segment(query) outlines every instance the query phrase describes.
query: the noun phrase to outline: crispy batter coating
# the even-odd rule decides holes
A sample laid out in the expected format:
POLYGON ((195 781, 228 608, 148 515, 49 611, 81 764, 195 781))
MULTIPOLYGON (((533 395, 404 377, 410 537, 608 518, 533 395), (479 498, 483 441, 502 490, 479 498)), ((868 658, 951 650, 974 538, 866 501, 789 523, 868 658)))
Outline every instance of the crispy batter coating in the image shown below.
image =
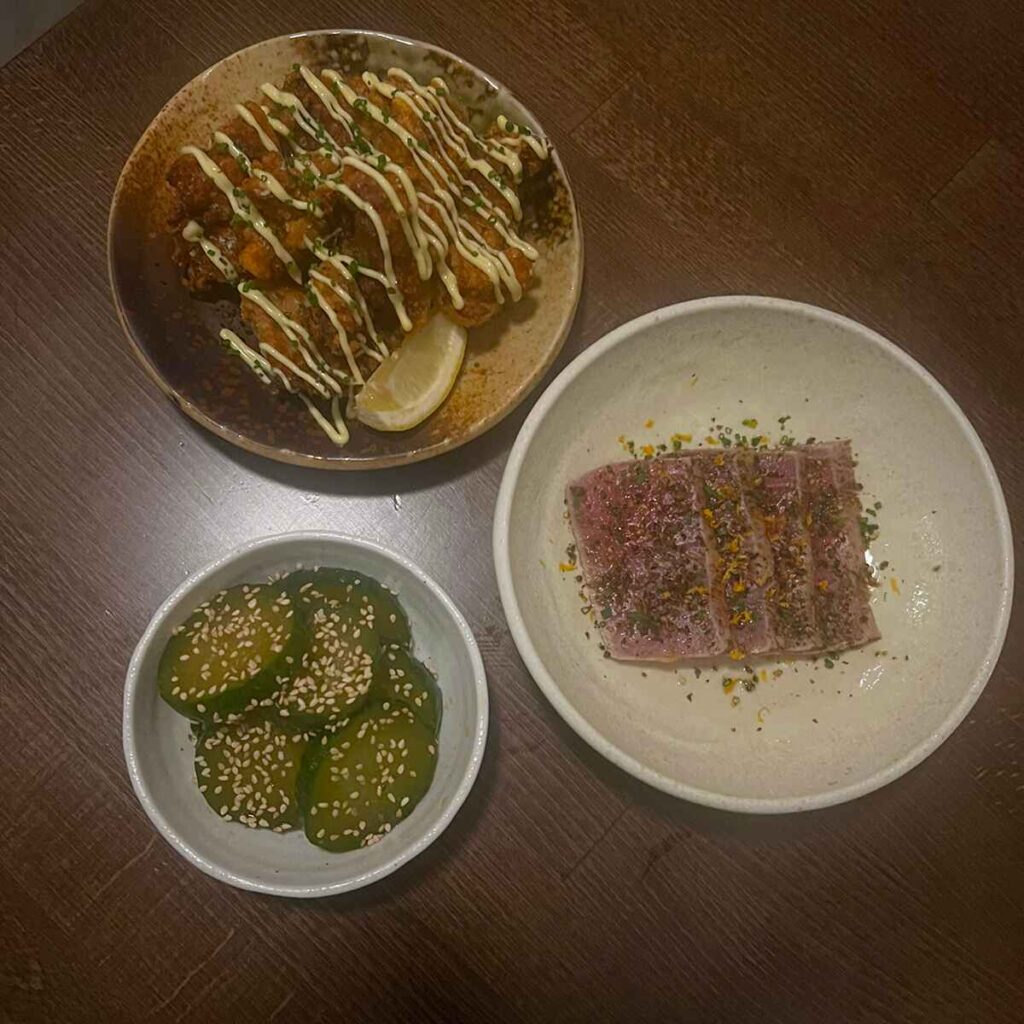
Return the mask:
MULTIPOLYGON (((466 133, 456 121, 467 117, 438 84, 424 101, 401 78, 385 78, 382 85, 350 75, 339 84, 326 72, 319 77, 335 101, 326 103, 296 69, 285 80, 280 104, 267 96, 244 105, 249 117, 235 116, 216 134, 207 153, 230 184, 230 198, 190 153, 181 154, 166 177, 176 200, 169 226, 176 238, 175 258, 185 285, 192 293, 208 293, 229 283, 199 243, 182 238, 182 229, 193 220, 235 270, 247 289, 255 289, 309 337, 329 366, 356 380, 371 373, 387 348, 426 322, 437 308, 467 327, 483 323, 530 284, 534 264, 524 249, 507 241, 519 219, 510 196, 543 165, 532 149, 494 124, 482 138, 466 133), (522 160, 522 179, 487 151, 499 143, 522 160), (458 224, 458 241, 453 240, 453 222, 458 224), (452 114, 438 116, 444 103, 452 114)), ((243 292, 242 315, 258 340, 300 366, 303 342, 243 292)), ((284 368, 293 386, 310 390, 309 384, 284 368)))

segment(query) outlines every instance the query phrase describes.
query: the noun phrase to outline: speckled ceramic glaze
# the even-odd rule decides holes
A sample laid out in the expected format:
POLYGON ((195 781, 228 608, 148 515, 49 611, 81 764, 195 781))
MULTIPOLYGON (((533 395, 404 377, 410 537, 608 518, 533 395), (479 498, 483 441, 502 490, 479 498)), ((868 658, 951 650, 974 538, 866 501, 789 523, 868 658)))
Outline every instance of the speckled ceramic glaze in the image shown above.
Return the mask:
POLYGON ((771 298, 727 297, 693 301, 653 312, 614 331, 575 360, 541 397, 521 431, 504 474, 494 529, 496 567, 504 607, 521 654, 542 690, 573 728, 611 761, 658 788, 694 801, 733 810, 767 812, 804 810, 848 800, 888 783, 920 762, 950 734, 978 698, 995 664, 1006 632, 1012 593, 1012 547, 1005 503, 994 470, 976 433, 947 393, 922 367, 881 336, 845 318, 813 307, 771 298), (831 668, 821 659, 754 663, 768 677, 752 691, 723 692, 723 678, 738 673, 726 658, 716 671, 621 663, 602 657, 596 630, 583 613, 574 572, 560 571, 571 538, 563 501, 566 482, 603 463, 626 458, 619 436, 655 445, 679 431, 701 442, 711 422, 739 427, 743 419, 757 418, 759 431, 777 442, 786 415, 784 432, 799 439, 852 438, 865 505, 880 502, 878 536, 870 548, 875 561, 889 563, 871 597, 882 640, 839 656, 831 668))
POLYGON ((441 73, 481 126, 501 112, 543 134, 543 127, 502 85, 453 55, 423 43, 377 33, 350 31, 321 31, 270 39, 227 57, 184 86, 157 115, 132 153, 117 184, 109 222, 109 264, 114 300, 129 339, 150 376, 191 417, 229 441, 254 452, 283 461, 334 469, 367 469, 419 461, 461 445, 494 425, 520 402, 552 363, 567 335, 577 305, 582 277, 582 244, 574 201, 556 150, 537 208, 524 210, 523 235, 539 249, 535 283, 521 301, 470 334, 465 364, 453 391, 441 409, 413 431, 378 433, 353 422, 349 444, 339 450, 314 424, 302 404, 261 385, 241 363, 218 346, 218 331, 225 325, 240 329, 237 303, 195 300, 178 282, 165 229, 170 195, 163 178, 182 144, 206 141, 212 131, 231 116, 234 102, 257 95, 262 81, 280 81, 294 62, 352 70, 402 67, 422 80, 441 73))

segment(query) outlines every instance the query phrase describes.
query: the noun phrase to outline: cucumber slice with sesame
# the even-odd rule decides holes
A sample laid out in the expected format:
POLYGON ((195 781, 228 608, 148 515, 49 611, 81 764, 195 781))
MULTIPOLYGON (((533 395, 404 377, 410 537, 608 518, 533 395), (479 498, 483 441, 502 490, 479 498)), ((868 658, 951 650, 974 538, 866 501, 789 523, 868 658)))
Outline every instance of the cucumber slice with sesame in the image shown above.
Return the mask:
POLYGON ((411 632, 408 618, 395 593, 374 579, 364 576, 358 587, 365 595, 367 601, 374 610, 374 626, 382 644, 408 648, 412 642, 411 632))
POLYGON ((341 728, 309 746, 299 788, 306 837, 314 844, 331 851, 347 851, 375 843, 410 815, 430 786, 436 766, 437 750, 434 735, 403 705, 387 711, 375 704, 341 728))
POLYGON ((237 712, 271 695, 287 676, 303 643, 302 617, 295 615, 291 595, 279 584, 242 584, 219 592, 176 628, 162 655, 158 670, 158 684, 162 698, 179 713, 195 720, 210 720, 237 712))
POLYGON ((195 759, 195 770, 200 791, 212 809, 225 820, 240 822, 252 828, 267 828, 281 833, 301 824, 298 787, 304 756, 309 745, 308 736, 285 728, 272 720, 249 714, 230 724, 204 727, 197 741, 195 759))
POLYGON ((439 730, 442 712, 442 696, 435 676, 403 647, 390 646, 381 650, 376 661, 370 699, 379 702, 387 709, 394 703, 408 707, 415 717, 436 736, 439 730))
POLYGON ((408 647, 411 643, 411 632, 407 616, 396 595, 373 577, 347 569, 330 568, 295 571, 287 577, 287 585, 300 604, 309 607, 317 606, 325 600, 359 607, 369 616, 368 623, 376 631, 381 643, 408 647))
POLYGON ((326 567, 321 568, 297 570, 289 574, 283 582, 300 606, 307 607, 319 606, 326 600, 344 604, 353 603, 355 582, 361 577, 352 570, 326 567))
POLYGON ((366 703, 373 677, 373 667, 379 647, 377 636, 369 626, 370 614, 357 603, 341 603, 322 596, 318 604, 309 596, 302 604, 306 646, 296 658, 291 674, 274 699, 277 716, 291 727, 316 730, 327 728, 351 716, 366 703))

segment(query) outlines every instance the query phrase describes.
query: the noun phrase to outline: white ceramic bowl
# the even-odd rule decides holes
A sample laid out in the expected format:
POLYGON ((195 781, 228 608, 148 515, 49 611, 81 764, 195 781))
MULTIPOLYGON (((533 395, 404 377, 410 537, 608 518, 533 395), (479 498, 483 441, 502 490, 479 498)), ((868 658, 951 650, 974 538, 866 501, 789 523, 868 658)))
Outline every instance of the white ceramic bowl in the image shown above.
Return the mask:
POLYGON ((494 523, 494 554, 502 602, 517 646, 535 680, 560 714, 594 748, 630 773, 662 790, 704 804, 745 812, 788 812, 836 804, 883 786, 920 762, 952 732, 979 696, 996 662, 1007 629, 1012 593, 1012 545, 1005 503, 994 470, 975 431, 947 393, 928 372, 889 341, 849 319, 803 304, 754 296, 695 300, 655 311, 614 330, 571 363, 540 398, 520 432, 504 472, 494 523), (571 538, 563 503, 566 482, 599 465, 625 458, 619 435, 652 445, 676 432, 693 434, 693 445, 707 435, 712 416, 725 425, 757 418, 759 434, 852 438, 866 502, 881 501, 880 534, 871 548, 876 561, 890 563, 871 599, 883 640, 839 657, 833 667, 808 662, 768 665, 768 680, 734 704, 721 687, 729 665, 696 678, 692 669, 620 663, 601 657, 596 630, 582 613, 575 573, 559 571, 571 538), (791 416, 781 432, 777 418, 791 416))
POLYGON ((247 543, 189 577, 158 609, 133 654, 126 678, 123 715, 124 752, 133 787, 151 821, 176 850, 207 874, 241 888, 292 897, 319 897, 356 889, 381 879, 424 850, 449 824, 473 785, 484 753, 488 719, 488 696, 484 666, 470 628, 445 592, 414 564, 372 542, 332 533, 307 532, 272 536, 247 543), (195 781, 189 723, 160 700, 155 679, 160 655, 172 629, 198 605, 224 587, 246 581, 259 581, 301 565, 346 567, 365 572, 396 591, 411 623, 415 654, 437 674, 444 701, 436 774, 430 789, 410 817, 375 845, 352 852, 328 853, 309 843, 301 831, 277 834, 222 821, 199 794, 195 781))

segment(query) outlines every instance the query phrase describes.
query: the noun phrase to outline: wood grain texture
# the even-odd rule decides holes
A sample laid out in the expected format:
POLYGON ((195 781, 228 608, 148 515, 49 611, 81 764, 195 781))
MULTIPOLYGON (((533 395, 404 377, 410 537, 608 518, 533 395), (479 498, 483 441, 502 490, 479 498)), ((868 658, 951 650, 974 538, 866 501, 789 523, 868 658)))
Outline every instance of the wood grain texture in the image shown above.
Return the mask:
POLYGON ((0 71, 0 103, 24 128, 0 134, 0 334, 6 383, 0 410, 0 862, 0 1020, 569 1021, 1019 1022, 1024 1004, 1023 632, 1016 615, 1001 663, 971 716, 929 761, 892 786, 846 806, 778 820, 720 814, 652 793, 593 754, 551 711, 519 661, 500 612, 490 553, 490 520, 504 458, 527 409, 462 451, 406 470, 337 479, 261 461, 201 433, 164 401, 131 358, 108 299, 105 259, 106 210, 120 166, 150 117, 182 83, 228 51, 277 33, 321 26, 385 29, 453 48, 515 89, 551 130, 577 191, 587 242, 587 280, 575 329, 557 368, 611 327, 663 303, 725 291, 783 295, 840 310, 894 338, 935 373, 976 424, 997 465, 1019 536, 1024 510, 1021 204, 1024 158, 1022 8, 1011 0, 663 3, 658 0, 362 4, 116 0, 87 4, 0 71), (185 574, 243 539, 293 528, 334 528, 381 540, 425 565, 467 613, 485 656, 493 697, 489 749, 480 780, 452 827, 425 855, 373 889, 311 905, 239 893, 198 874, 154 834, 132 796, 120 756, 120 694, 127 657, 154 608, 185 574))

